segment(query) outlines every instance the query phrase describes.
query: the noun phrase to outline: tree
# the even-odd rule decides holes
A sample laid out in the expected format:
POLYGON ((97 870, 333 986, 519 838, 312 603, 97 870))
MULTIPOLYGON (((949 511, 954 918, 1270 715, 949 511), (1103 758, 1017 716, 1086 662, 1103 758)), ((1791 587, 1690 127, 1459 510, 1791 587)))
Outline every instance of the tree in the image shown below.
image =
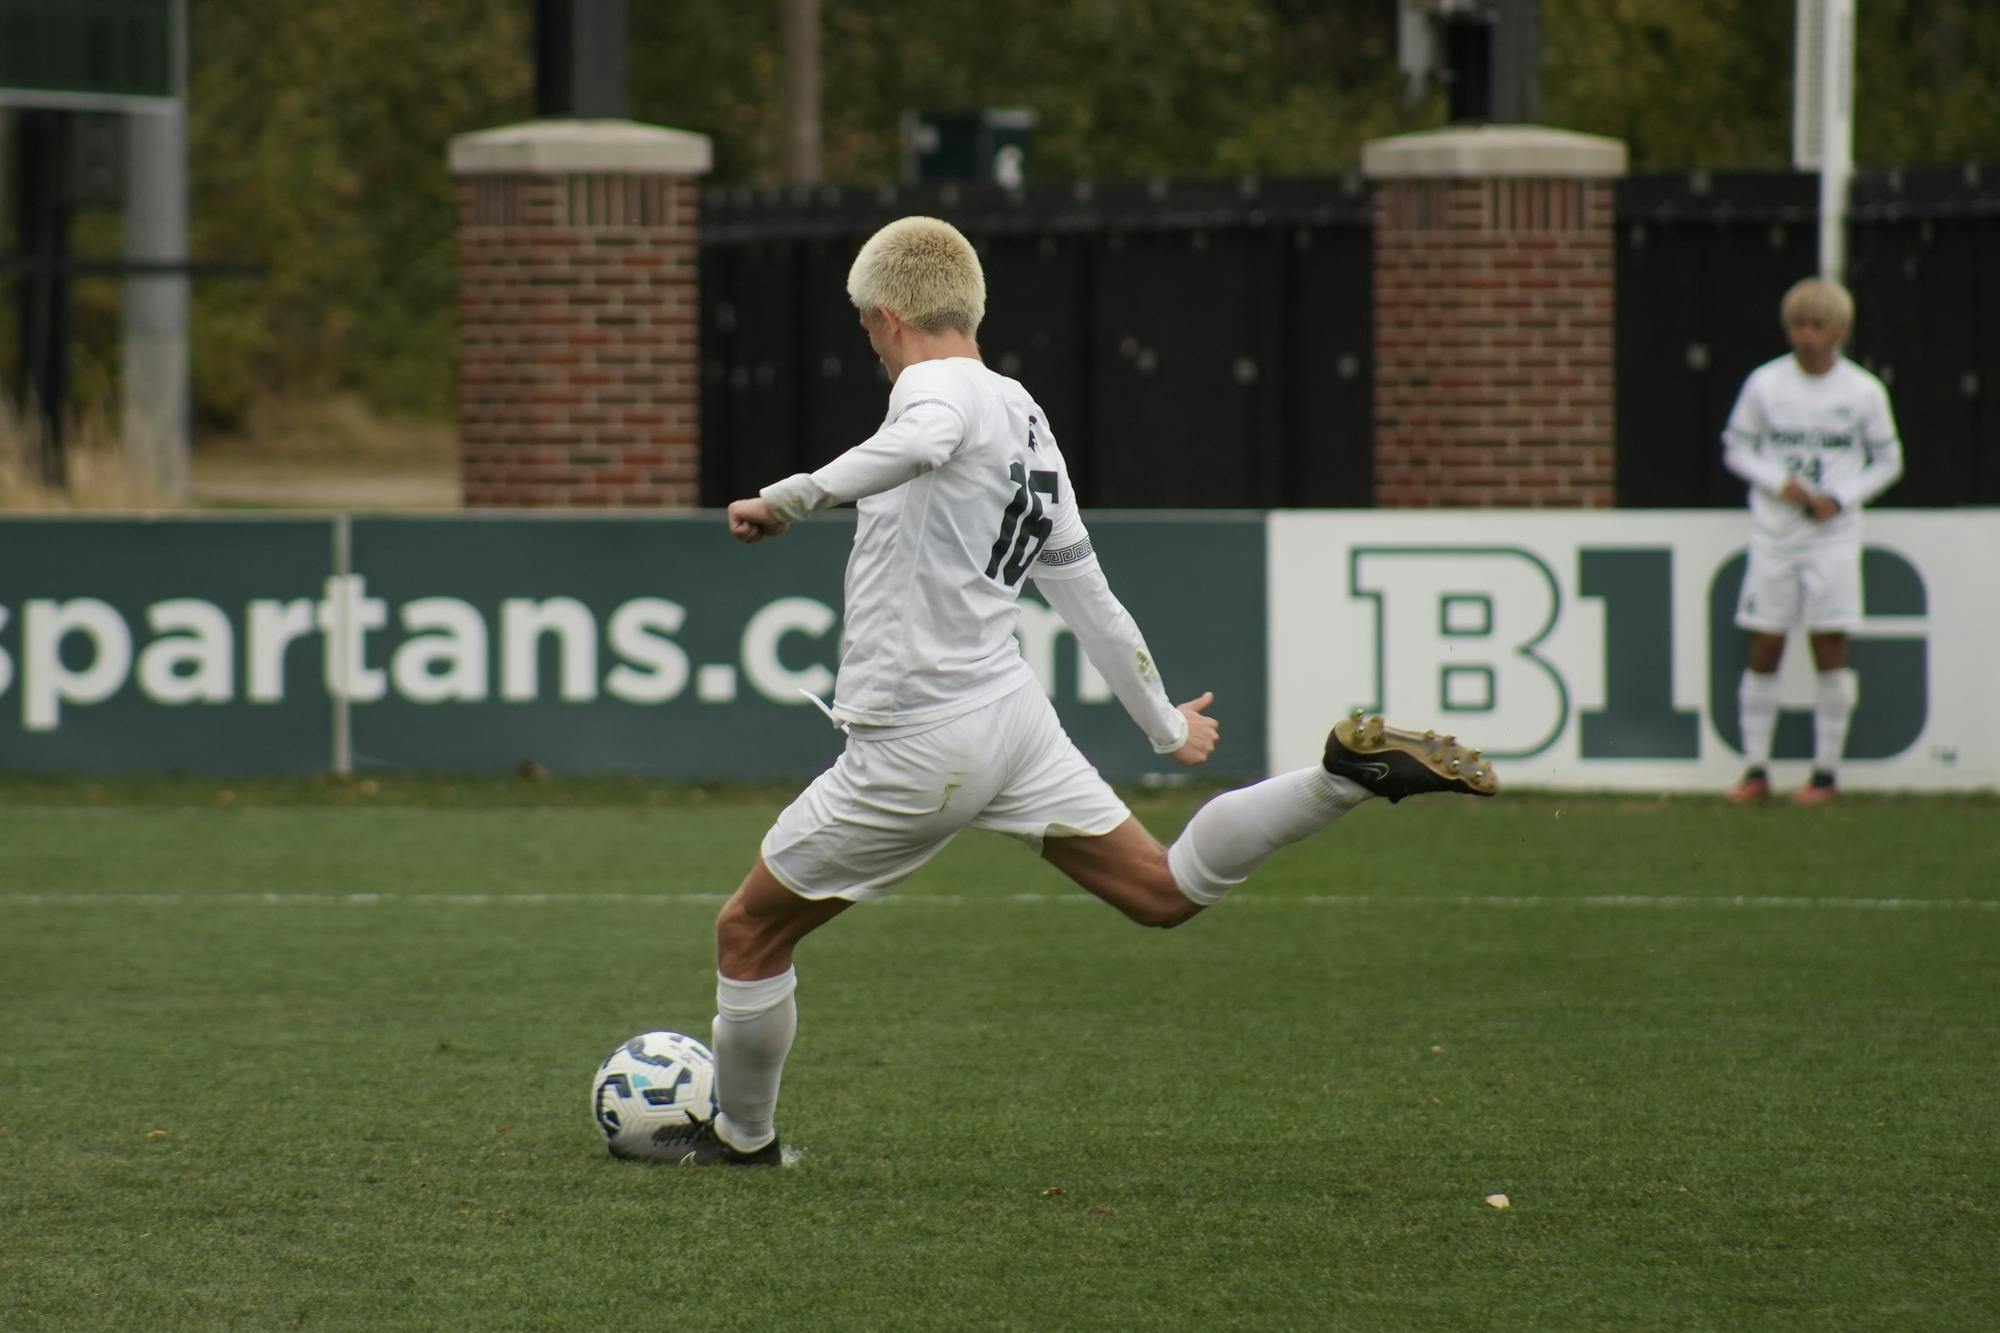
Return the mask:
POLYGON ((532 108, 532 51, 526 9, 464 0, 381 0, 339 5, 242 5, 221 0, 195 0, 190 19, 191 245, 197 256, 263 266, 259 280, 198 284, 193 320, 196 410, 208 421, 236 421, 259 389, 359 387, 378 405, 443 415, 449 409, 455 312, 454 210, 445 150, 453 133, 526 118, 532 108))
MULTIPOLYGON (((445 147, 452 134, 524 120, 532 111, 532 26, 527 0, 347 0, 339 5, 192 0, 190 130, 195 254, 265 268, 262 280, 197 284, 194 334, 197 410, 208 423, 238 421, 256 392, 355 388, 378 406, 448 415, 453 387, 455 220, 445 147)), ((1368 139, 1443 123, 1442 96, 1406 108, 1396 64, 1392 0, 1053 0, 1027 7, 976 0, 824 0, 825 176, 832 183, 876 183, 899 176, 901 111, 1026 105, 1039 113, 1032 171, 1037 178, 1326 174, 1351 169, 1368 139)), ((1543 0, 1544 102, 1550 124, 1624 139, 1635 169, 1786 167, 1790 149, 1792 5, 1771 0, 1543 0)), ((1863 166, 1964 160, 2000 144, 2000 7, 1980 0, 1861 0, 1856 156, 1863 166)), ((710 134, 717 145, 713 183, 776 183, 780 176, 782 99, 776 3, 632 0, 632 101, 636 118, 710 134)))

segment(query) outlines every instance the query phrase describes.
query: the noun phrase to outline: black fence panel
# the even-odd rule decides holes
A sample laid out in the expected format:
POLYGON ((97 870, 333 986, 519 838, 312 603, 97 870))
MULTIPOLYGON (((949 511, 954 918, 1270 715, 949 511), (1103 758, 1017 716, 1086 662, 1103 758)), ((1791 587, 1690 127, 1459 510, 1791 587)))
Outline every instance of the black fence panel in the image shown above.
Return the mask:
POLYGON ((979 246, 988 278, 988 313, 979 338, 987 364, 1026 383, 1047 412, 1087 504, 1097 507, 1207 508, 1369 504, 1371 280, 1367 192, 1357 178, 1322 182, 1034 186, 1024 190, 940 185, 910 190, 706 193, 702 229, 702 503, 721 504, 796 469, 815 467, 879 425, 887 387, 844 295, 846 269, 861 241, 882 223, 913 212, 949 218, 979 246))
MULTIPOLYGON (((1090 379, 1090 342, 1086 331, 1089 307, 1090 238, 1081 232, 1003 233, 978 240, 989 289, 989 312, 979 335, 986 361, 997 371, 1023 381, 1043 408, 1087 503, 1097 503, 1086 465, 1089 436, 1084 410, 1085 388, 1090 379)), ((879 416, 886 385, 876 399, 879 416)))
POLYGON ((1368 507, 1372 505, 1373 355, 1373 285, 1372 230, 1362 226, 1301 226, 1294 228, 1289 245, 1290 278, 1286 287, 1295 297, 1286 314, 1288 470, 1283 503, 1305 507, 1368 507))
MULTIPOLYGON (((1777 309, 1788 286, 1818 270, 1818 178, 1802 173, 1695 175, 1629 177, 1618 190, 1616 380, 1617 503, 1629 507, 1737 506, 1743 502, 1743 484, 1722 468, 1719 436, 1744 377, 1760 363, 1788 353, 1777 309)), ((1916 507, 2000 503, 2000 414, 1989 404, 2000 381, 2000 340, 1978 316, 2000 298, 2000 178, 1971 168, 1857 173, 1850 197, 1847 279, 1856 299, 1858 320, 1847 353, 1884 378, 1905 444, 1906 476, 1877 503, 1916 507)))
POLYGON ((1916 507, 2000 502, 2000 410, 1992 401, 2000 389, 2000 338, 1981 314, 2000 311, 2000 182, 1972 168, 1950 171, 1869 173, 1857 179, 1851 198, 1849 281, 1857 301, 1855 356, 1881 376, 1890 392, 1905 446, 1905 476, 1884 500, 1916 507))
POLYGON ((1097 250, 1090 337, 1093 372, 1085 454, 1090 494, 1117 497, 1114 504, 1156 508, 1188 506, 1255 507, 1279 493, 1284 449, 1280 404, 1278 286, 1271 232, 1197 230, 1111 233, 1097 250))
POLYGON ((701 274, 701 482, 704 504, 750 494, 773 478, 798 470, 806 462, 797 409, 798 351, 796 301, 803 285, 796 279, 793 247, 779 242, 706 251, 701 274), (746 330, 742 321, 747 310, 763 327, 746 330))
MULTIPOLYGON (((1369 191, 1355 178, 1267 183, 1059 185, 777 192, 710 190, 704 197, 702 281, 702 503, 718 505, 790 472, 816 466, 871 432, 881 420, 887 386, 844 297, 845 270, 865 236, 892 218, 918 212, 952 219, 981 249, 990 291, 981 347, 990 365, 1027 383, 1048 413, 1088 504, 1103 507, 1188 508, 1369 505, 1372 473, 1372 266, 1369 191)), ((1617 191, 1616 502, 1627 507, 1737 507, 1744 488, 1721 464, 1720 431, 1749 370, 1787 351, 1776 309, 1786 288, 1817 269, 1817 179, 1790 172, 1631 177, 1617 191)), ((1860 172, 1851 197, 1849 278, 1860 311, 1849 352, 1888 383, 1906 444, 1907 476, 1883 500, 1905 506, 2000 503, 2000 338, 1979 313, 2000 310, 2000 170, 1860 172)))
POLYGON ((1817 181, 1795 173, 1721 176, 1632 177, 1620 182, 1616 195, 1615 494, 1620 507, 1701 507, 1741 505, 1744 485, 1723 467, 1720 435, 1744 378, 1753 368, 1787 351, 1777 311, 1787 287, 1815 269, 1817 254, 1817 181))

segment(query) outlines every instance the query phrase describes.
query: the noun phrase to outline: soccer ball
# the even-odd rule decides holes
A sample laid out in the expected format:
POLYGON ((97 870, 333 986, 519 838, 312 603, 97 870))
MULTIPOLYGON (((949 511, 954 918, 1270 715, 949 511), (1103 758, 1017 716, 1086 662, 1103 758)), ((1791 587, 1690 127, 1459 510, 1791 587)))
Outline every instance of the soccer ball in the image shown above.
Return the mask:
POLYGON ((708 1120, 716 1113, 714 1056, 702 1042, 678 1032, 656 1031, 638 1035, 621 1044, 601 1063, 592 1080, 591 1112, 612 1156, 629 1160, 649 1160, 658 1156, 652 1139, 656 1131, 708 1120))

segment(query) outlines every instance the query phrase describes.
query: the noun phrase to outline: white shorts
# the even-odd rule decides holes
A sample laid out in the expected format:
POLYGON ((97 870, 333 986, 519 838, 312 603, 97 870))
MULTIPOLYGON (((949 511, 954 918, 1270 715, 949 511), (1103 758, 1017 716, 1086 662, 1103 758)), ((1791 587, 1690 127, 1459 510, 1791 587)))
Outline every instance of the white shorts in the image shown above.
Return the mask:
POLYGON ((871 740, 851 736, 841 757, 782 812, 760 845, 765 864, 780 882, 802 897, 866 900, 885 896, 942 850, 966 826, 1015 835, 1039 852, 1044 836, 1108 834, 1130 818, 1130 811, 1071 741, 1039 686, 1031 683, 998 700, 929 730, 895 739, 871 740))
POLYGON ((1857 544, 1788 552, 1761 550, 1753 543, 1735 617, 1736 626, 1752 632, 1782 634, 1794 629, 1845 632, 1859 627, 1862 619, 1861 553, 1857 544))

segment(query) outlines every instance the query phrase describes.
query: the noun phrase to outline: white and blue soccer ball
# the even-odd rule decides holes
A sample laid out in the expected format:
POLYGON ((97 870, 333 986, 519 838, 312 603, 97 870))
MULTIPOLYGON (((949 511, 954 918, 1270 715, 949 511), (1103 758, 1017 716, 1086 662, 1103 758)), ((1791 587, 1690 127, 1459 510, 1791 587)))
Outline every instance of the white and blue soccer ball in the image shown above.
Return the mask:
POLYGON ((620 1045, 601 1063, 592 1080, 591 1105, 593 1119, 614 1158, 646 1160, 661 1156, 652 1141, 657 1131, 712 1119, 716 1112, 714 1056, 707 1046, 691 1037, 667 1030, 638 1034, 620 1045))

